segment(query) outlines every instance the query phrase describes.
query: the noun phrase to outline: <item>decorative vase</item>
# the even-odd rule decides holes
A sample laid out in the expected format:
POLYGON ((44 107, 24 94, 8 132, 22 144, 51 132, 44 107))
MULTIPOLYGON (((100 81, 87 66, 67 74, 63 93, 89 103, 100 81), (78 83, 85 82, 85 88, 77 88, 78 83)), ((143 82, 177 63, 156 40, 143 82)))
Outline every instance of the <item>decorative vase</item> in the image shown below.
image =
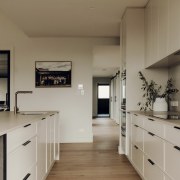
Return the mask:
POLYGON ((168 111, 168 104, 165 99, 166 98, 156 98, 156 99, 153 105, 153 111, 168 111))

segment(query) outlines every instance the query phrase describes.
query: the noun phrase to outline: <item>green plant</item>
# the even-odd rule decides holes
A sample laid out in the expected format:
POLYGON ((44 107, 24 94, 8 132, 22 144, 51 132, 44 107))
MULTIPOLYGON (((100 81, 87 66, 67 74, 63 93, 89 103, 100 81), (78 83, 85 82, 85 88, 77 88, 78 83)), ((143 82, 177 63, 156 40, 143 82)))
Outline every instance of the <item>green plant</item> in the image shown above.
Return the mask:
POLYGON ((172 94, 174 94, 178 92, 179 90, 175 88, 174 84, 173 86, 173 82, 172 78, 167 81, 167 84, 163 93, 161 93, 162 91, 162 86, 157 84, 156 82, 152 80, 149 82, 147 81, 145 77, 142 73, 143 72, 139 72, 139 77, 141 81, 142 79, 142 85, 141 89, 143 90, 143 102, 139 102, 138 105, 139 107, 140 105, 140 110, 146 111, 148 110, 152 110, 152 106, 158 96, 160 98, 165 98, 167 102, 172 99, 171 98, 172 94))

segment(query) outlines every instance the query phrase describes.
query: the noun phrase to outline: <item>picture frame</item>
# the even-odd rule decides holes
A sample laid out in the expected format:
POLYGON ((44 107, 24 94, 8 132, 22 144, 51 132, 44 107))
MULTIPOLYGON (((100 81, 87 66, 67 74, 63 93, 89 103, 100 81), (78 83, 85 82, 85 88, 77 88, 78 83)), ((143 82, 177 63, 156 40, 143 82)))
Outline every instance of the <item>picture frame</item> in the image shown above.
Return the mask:
POLYGON ((36 88, 40 88, 65 87, 71 87, 71 81, 72 65, 72 61, 36 61, 35 64, 35 86, 36 88))

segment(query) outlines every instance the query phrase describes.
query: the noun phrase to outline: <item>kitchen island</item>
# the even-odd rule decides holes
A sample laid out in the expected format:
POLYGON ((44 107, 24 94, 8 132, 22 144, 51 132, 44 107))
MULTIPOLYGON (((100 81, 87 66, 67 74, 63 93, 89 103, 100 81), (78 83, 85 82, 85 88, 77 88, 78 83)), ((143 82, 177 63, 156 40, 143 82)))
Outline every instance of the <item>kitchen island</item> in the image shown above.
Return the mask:
POLYGON ((15 115, 13 112, 0 112, 0 135, 3 139, 3 148, 1 144, 1 151, 4 150, 1 156, 3 159, 3 164, 0 165, 2 171, 3 168, 3 176, 2 180, 17 180, 21 179, 36 180, 44 180, 48 174, 53 165, 55 160, 59 160, 59 113, 56 111, 49 111, 45 112, 22 112, 15 115))
POLYGON ((143 179, 154 180, 179 180, 180 174, 179 168, 180 166, 180 112, 148 112, 136 111, 132 111, 127 113, 127 139, 126 143, 127 149, 126 154, 128 158, 137 171, 143 179))

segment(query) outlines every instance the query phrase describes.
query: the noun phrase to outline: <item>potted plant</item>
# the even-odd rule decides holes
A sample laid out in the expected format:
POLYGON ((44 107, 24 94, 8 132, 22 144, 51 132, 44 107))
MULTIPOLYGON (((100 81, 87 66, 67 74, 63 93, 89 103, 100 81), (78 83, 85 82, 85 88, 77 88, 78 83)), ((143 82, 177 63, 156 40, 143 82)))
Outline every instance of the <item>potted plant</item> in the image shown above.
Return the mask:
POLYGON ((156 82, 152 80, 149 83, 146 79, 142 73, 143 72, 139 72, 139 77, 142 81, 142 85, 141 89, 142 89, 144 93, 143 96, 143 102, 139 102, 138 105, 139 107, 140 105, 140 110, 147 111, 147 110, 162 111, 167 111, 168 109, 168 104, 167 104, 171 99, 173 94, 176 94, 179 90, 175 88, 175 87, 173 84, 173 80, 171 79, 168 80, 164 91, 162 92, 162 86, 157 84, 156 83, 156 82))

